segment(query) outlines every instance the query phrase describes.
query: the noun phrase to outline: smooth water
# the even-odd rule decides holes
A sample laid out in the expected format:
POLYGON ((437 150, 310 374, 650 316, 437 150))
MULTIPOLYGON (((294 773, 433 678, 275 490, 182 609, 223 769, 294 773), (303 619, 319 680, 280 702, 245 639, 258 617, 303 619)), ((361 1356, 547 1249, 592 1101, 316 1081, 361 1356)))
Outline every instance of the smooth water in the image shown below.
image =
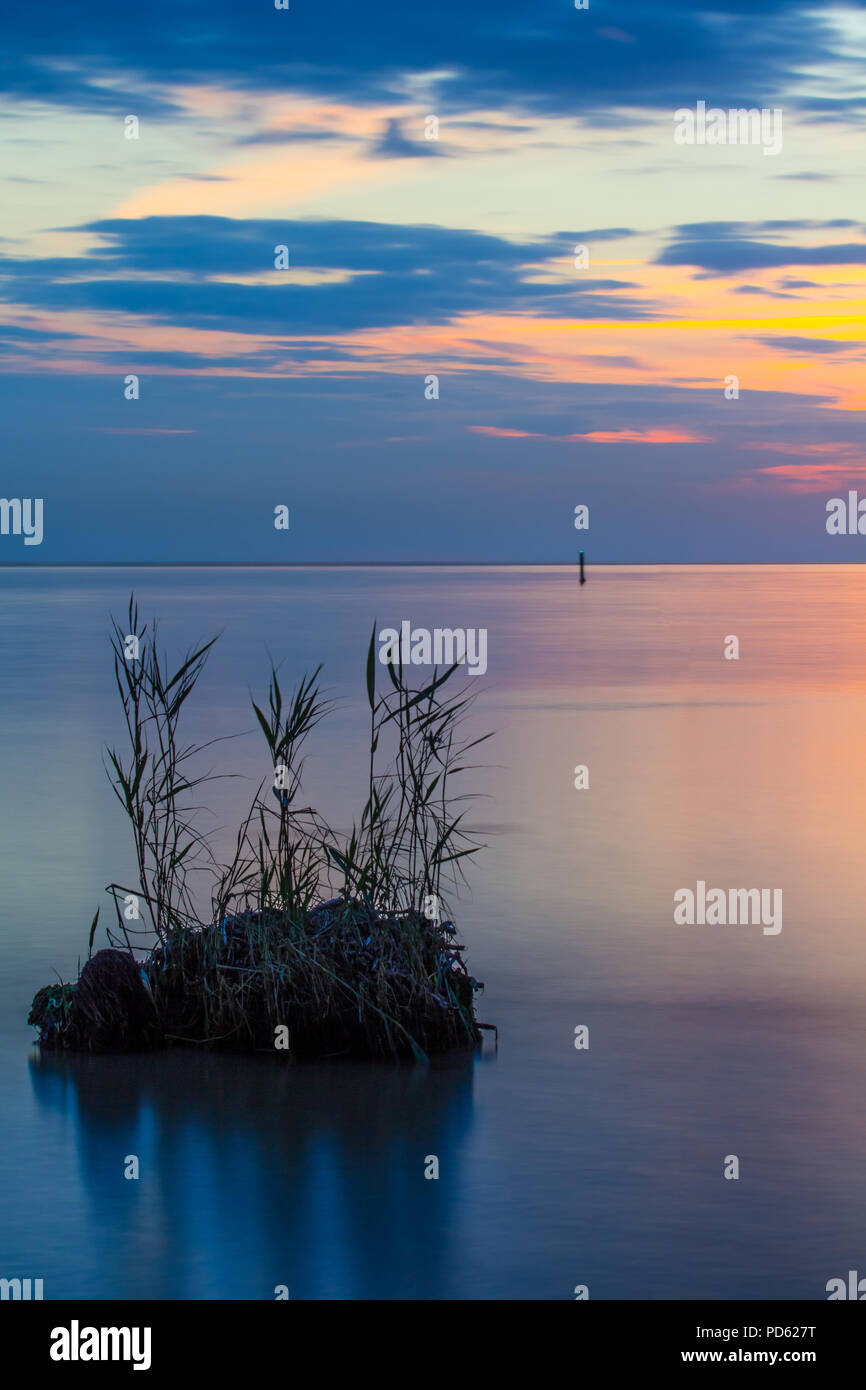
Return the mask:
MULTIPOLYGON (((824 1298, 827 1279, 866 1267, 866 956, 862 907, 866 821, 866 570, 854 567, 614 568, 594 570, 581 590, 573 570, 527 569, 87 570, 0 571, 0 1114, 0 1276, 44 1278, 45 1298, 270 1299, 282 1283, 294 1298, 572 1298, 579 1283, 596 1299, 824 1298), (498 731, 483 751, 472 814, 486 841, 456 913, 472 973, 486 982, 478 1014, 500 1028, 478 1056, 454 1056, 425 1068, 176 1052, 130 1057, 40 1057, 25 1021, 33 993, 55 975, 73 979, 106 883, 135 881, 128 831, 101 764, 104 744, 121 738, 106 635, 109 612, 122 616, 131 586, 172 650, 223 632, 190 710, 191 739, 252 730, 248 692, 263 690, 271 651, 288 682, 321 660, 338 708, 311 741, 306 794, 342 829, 361 808, 366 750, 363 662, 372 626, 486 627, 490 670, 476 681, 475 726, 498 731), (702 879, 709 887, 782 888, 783 931, 767 936, 759 926, 674 926, 673 893, 702 879), (124 1157, 139 1155, 141 1179, 124 1180, 124 1157), (589 766, 590 789, 574 790, 576 765, 589 766), (727 636, 739 637, 740 660, 723 659, 727 636), (726 1156, 739 1157, 740 1180, 724 1179, 726 1156), (439 1157, 439 1181, 424 1179, 426 1156, 439 1157), (579 1024, 589 1026, 589 1051, 573 1047, 579 1024)), ((215 749, 214 762, 240 776, 217 785, 213 834, 227 837, 250 788, 266 773, 253 732, 215 749)))

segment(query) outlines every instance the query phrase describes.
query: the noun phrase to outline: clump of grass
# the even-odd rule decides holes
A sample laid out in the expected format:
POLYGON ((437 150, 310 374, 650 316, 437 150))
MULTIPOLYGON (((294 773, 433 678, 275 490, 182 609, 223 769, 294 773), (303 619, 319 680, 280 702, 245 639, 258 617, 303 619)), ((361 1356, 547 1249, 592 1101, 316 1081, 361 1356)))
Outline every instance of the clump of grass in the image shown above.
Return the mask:
POLYGON ((370 715, 366 800, 352 829, 339 837, 301 796, 305 741, 333 707, 319 687, 320 666, 285 696, 273 664, 264 700, 252 704, 269 765, 237 832, 230 862, 218 864, 190 796, 215 774, 195 771, 208 744, 184 744, 180 734, 181 714, 204 669, 213 640, 189 651, 173 674, 158 649, 156 625, 141 627, 134 595, 129 602, 126 633, 113 621, 114 671, 129 737, 126 753, 108 750, 108 775, 132 827, 140 883, 134 890, 112 883, 118 930, 107 934, 115 952, 100 952, 85 965, 79 985, 40 991, 30 1015, 44 1045, 104 1049, 112 1028, 121 1047, 161 1041, 272 1050, 279 1030, 288 1030, 288 1049, 297 1055, 416 1056, 478 1042, 473 994, 482 987, 468 974, 452 923, 444 919, 446 896, 462 882, 465 862, 481 848, 463 825, 467 795, 456 790, 471 750, 487 738, 465 739, 461 730, 474 696, 454 684, 458 664, 435 673, 421 688, 410 687, 401 664, 388 663, 386 692, 378 692, 374 626, 367 655, 366 692, 370 715), (193 873, 210 875, 210 912, 199 916, 193 873), (146 926, 131 928, 126 908, 132 897, 146 905, 146 926), (116 1020, 126 1012, 137 1018, 126 1036, 116 1020), (138 658, 128 657, 131 634, 138 638, 138 658), (128 965, 145 948, 137 976, 128 965), (142 934, 151 938, 146 948, 131 939, 142 934), (112 996, 101 1008, 99 990, 112 996))
POLYGON ((141 625, 134 595, 130 596, 126 631, 113 619, 111 638, 115 680, 124 714, 129 746, 125 756, 114 749, 107 750, 112 786, 132 826, 139 877, 139 896, 146 904, 156 936, 162 941, 180 926, 194 907, 189 877, 194 860, 209 847, 194 826, 194 807, 188 804, 188 794, 211 777, 188 772, 206 745, 183 745, 179 735, 180 715, 204 668, 210 650, 216 639, 188 652, 178 669, 171 675, 159 648, 157 624, 141 625))
POLYGON ((186 931, 154 951, 145 968, 166 1034, 171 1040, 260 1049, 274 1048, 276 1029, 287 1027, 288 1048, 297 1055, 416 1056, 472 1043, 479 1039, 473 1010, 473 981, 459 964, 460 956, 447 927, 410 914, 371 917, 359 903, 339 898, 313 909, 300 925, 278 910, 240 912, 220 925, 186 931))

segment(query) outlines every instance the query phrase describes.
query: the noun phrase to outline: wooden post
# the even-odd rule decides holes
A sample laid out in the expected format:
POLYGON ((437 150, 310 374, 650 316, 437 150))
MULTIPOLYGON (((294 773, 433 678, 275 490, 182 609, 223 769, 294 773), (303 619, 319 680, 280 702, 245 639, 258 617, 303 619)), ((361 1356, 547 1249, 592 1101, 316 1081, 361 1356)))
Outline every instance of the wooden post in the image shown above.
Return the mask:
POLYGON ((586 581, 584 571, 584 551, 580 550, 580 584, 583 585, 586 581))

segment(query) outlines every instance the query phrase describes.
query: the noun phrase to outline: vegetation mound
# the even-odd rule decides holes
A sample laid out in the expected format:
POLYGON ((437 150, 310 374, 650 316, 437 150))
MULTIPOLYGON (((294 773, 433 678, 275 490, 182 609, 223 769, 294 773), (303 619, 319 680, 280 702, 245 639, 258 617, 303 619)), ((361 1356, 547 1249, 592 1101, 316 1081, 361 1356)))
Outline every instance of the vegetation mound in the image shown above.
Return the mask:
MULTIPOLYGON (((479 1042, 473 996, 482 986, 467 972, 453 924, 444 919, 444 893, 461 879, 464 859, 479 849, 463 826, 453 779, 469 767, 464 755, 487 736, 463 741, 459 731, 473 696, 448 688, 459 664, 435 673, 425 687, 409 688, 401 664, 386 664, 390 688, 381 696, 376 689, 375 627, 366 659, 370 744, 367 796, 358 822, 339 838, 312 807, 299 807, 304 740, 332 706, 318 691, 319 668, 300 682, 286 704, 273 666, 265 703, 252 706, 268 751, 268 770, 238 831, 230 863, 218 863, 188 797, 215 774, 194 771, 206 745, 184 745, 179 737, 180 714, 204 667, 212 641, 191 652, 171 676, 157 645, 155 624, 141 629, 133 596, 125 630, 113 622, 114 671, 128 733, 128 752, 108 751, 108 774, 132 827, 140 882, 134 890, 110 884, 118 925, 107 933, 110 947, 90 955, 75 985, 61 982, 38 991, 29 1016, 43 1047, 96 1052, 137 1050, 179 1043, 257 1050, 286 1050, 298 1056, 416 1057, 479 1042), (210 876, 210 910, 200 915, 192 876, 210 876)), ((91 953, 99 914, 89 932, 91 953)))

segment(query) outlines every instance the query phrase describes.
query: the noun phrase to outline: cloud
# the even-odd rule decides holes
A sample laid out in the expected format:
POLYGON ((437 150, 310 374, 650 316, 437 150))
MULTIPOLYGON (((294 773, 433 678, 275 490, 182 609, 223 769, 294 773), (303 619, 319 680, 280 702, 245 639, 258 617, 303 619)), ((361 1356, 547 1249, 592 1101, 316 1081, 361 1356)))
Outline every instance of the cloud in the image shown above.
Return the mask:
POLYGON ((781 336, 772 338, 759 338, 755 340, 777 350, 809 356, 817 354, 838 353, 850 352, 862 347, 864 343, 850 340, 839 341, 798 337, 794 336, 788 337, 781 336))
POLYGON ((518 429, 511 429, 493 426, 471 425, 465 428, 470 432, 497 438, 541 438, 550 437, 539 434, 518 429))
POLYGON ((759 476, 785 483, 790 491, 817 492, 843 484, 845 479, 853 480, 866 474, 866 460, 859 464, 851 462, 836 464, 784 464, 757 470, 759 476))
POLYGON ((605 443, 668 444, 700 444, 713 442, 708 436, 675 428, 669 428, 603 431, 595 431, 582 435, 572 435, 571 439, 585 439, 592 442, 605 443))
POLYGON ((51 101, 92 111, 132 109, 157 115, 172 112, 171 84, 201 84, 338 95, 361 103, 391 99, 411 88, 435 94, 437 111, 471 112, 486 104, 541 113, 572 113, 577 92, 582 112, 614 124, 617 108, 653 107, 667 111, 706 94, 722 106, 786 104, 830 117, 862 109, 832 78, 846 69, 844 31, 832 7, 811 7, 791 21, 789 0, 739 0, 732 13, 706 12, 685 0, 667 0, 649 9, 639 0, 619 0, 613 25, 595 23, 595 12, 579 12, 566 3, 528 10, 524 0, 498 0, 495 7, 442 0, 433 7, 382 1, 373 14, 356 0, 331 0, 327 5, 299 4, 280 12, 269 6, 244 8, 229 0, 210 0, 208 6, 164 0, 118 10, 114 0, 90 0, 86 6, 71 6, 64 0, 45 0, 40 6, 14 6, 4 20, 5 61, 0 72, 0 86, 18 99, 51 101), (808 87, 798 76, 805 69, 812 75, 808 87))
POLYGON ((756 295, 767 298, 775 298, 788 299, 797 297, 777 290, 771 290, 764 286, 749 284, 737 286, 732 288, 731 293, 741 295, 756 295))
POLYGON ((814 443, 772 441, 743 443, 742 448, 758 451, 780 453, 788 455, 817 456, 832 456, 845 459, 862 459, 864 455, 864 445, 852 442, 841 441, 814 443))
POLYGON ((0 324, 0 340, 8 342, 42 344, 57 340, 66 339, 74 340, 77 335, 73 333, 64 332, 53 329, 38 329, 24 325, 0 324))
POLYGON ((559 443, 587 442, 596 443, 661 444, 691 444, 712 442, 709 437, 678 428, 621 429, 610 431, 595 431, 562 435, 553 435, 492 426, 469 425, 465 428, 470 432, 497 438, 507 438, 536 439, 559 443))
POLYGON ((414 158, 443 155, 443 151, 439 148, 437 140, 413 140, 406 137, 400 119, 395 117, 388 120, 384 132, 371 148, 371 153, 374 157, 396 159, 414 158))
POLYGON ((777 174, 773 176, 781 180, 800 181, 806 182, 831 181, 835 181, 834 176, 829 174, 815 171, 803 171, 805 172, 777 174))
POLYGON ((791 241, 791 234, 809 235, 816 230, 829 231, 854 228, 866 237, 866 230, 848 218, 822 222, 804 219, 761 222, 747 224, 723 222, 683 225, 675 229, 672 238, 656 257, 656 264, 670 266, 693 266, 714 274, 729 275, 748 270, 807 265, 821 266, 866 264, 866 241, 825 242, 819 245, 791 241))
POLYGON ((344 142, 359 141, 360 137, 346 131, 322 129, 305 126, 295 125, 282 129, 260 131, 240 138, 235 142, 240 146, 256 146, 265 145, 288 146, 298 143, 317 142, 344 142))
POLYGON ((226 217, 153 217, 136 219, 104 219, 77 229, 98 238, 98 245, 84 255, 23 260, 0 256, 0 281, 4 298, 44 309, 123 313, 191 327, 286 335, 323 334, 409 323, 446 323, 461 314, 487 312, 541 314, 560 312, 583 319, 646 314, 639 304, 622 293, 623 283, 613 280, 538 279, 538 265, 569 257, 576 234, 569 232, 518 242, 473 231, 355 221, 234 220, 226 217), (274 270, 275 247, 289 246, 290 270, 274 270))

